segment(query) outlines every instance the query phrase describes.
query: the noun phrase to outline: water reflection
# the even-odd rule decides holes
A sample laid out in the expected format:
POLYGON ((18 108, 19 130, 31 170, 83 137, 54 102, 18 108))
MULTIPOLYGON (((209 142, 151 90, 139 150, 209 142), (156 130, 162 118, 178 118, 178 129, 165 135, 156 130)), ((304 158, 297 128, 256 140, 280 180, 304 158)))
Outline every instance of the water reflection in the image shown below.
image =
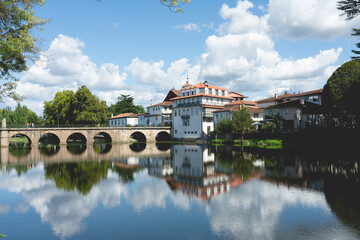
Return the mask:
MULTIPOLYGON (((16 157, 2 150, 1 157, 3 173, 0 177, 0 190, 13 194, 20 194, 22 199, 14 202, 6 202, 6 198, 0 198, 0 215, 2 207, 4 214, 13 214, 10 209, 19 209, 15 212, 24 216, 35 214, 27 209, 34 209, 43 222, 49 223, 54 234, 62 238, 91 239, 94 224, 101 229, 106 229, 108 224, 112 230, 111 234, 121 234, 125 238, 144 238, 131 231, 127 231, 119 227, 118 223, 125 220, 128 227, 134 229, 138 226, 139 218, 150 226, 156 222, 162 222, 164 230, 183 238, 188 238, 191 229, 197 232, 202 239, 234 239, 240 237, 246 239, 302 239, 306 236, 311 239, 357 239, 360 235, 356 229, 360 229, 358 161, 334 159, 328 156, 320 156, 312 157, 275 151, 250 151, 243 153, 232 147, 214 147, 194 145, 171 145, 171 149, 165 150, 154 144, 148 144, 140 151, 128 145, 97 145, 89 146, 80 154, 75 155, 67 148, 61 145, 56 154, 43 154, 40 149, 34 148, 25 156, 16 157), (172 232, 169 222, 183 226, 181 231, 172 232), (108 219, 105 226, 99 212, 108 219)), ((144 228, 142 232, 149 238, 165 238, 148 228, 144 228)), ((41 238, 40 234, 31 232, 30 238, 41 238)), ((42 229, 42 233, 46 232, 46 225, 39 223, 42 229)), ((5 220, 0 219, 1 226, 7 226, 5 220)), ((26 230, 26 224, 18 228, 26 230)), ((99 239, 96 233, 92 239, 99 239)), ((29 226, 25 232, 32 231, 29 226)))
POLYGON ((39 149, 40 153, 45 155, 50 156, 55 154, 59 151, 60 147, 59 145, 39 145, 39 149))
POLYGON ((69 152, 75 155, 79 155, 85 152, 85 151, 87 147, 87 145, 85 144, 78 144, 74 143, 76 144, 67 144, 66 147, 69 152))

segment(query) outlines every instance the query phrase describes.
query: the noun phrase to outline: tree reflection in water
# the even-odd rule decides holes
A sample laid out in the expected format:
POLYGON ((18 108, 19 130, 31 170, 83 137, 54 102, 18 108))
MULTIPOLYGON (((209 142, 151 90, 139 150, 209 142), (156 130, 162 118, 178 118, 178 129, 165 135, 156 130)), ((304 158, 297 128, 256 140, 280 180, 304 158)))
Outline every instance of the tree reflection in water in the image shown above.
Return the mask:
POLYGON ((53 145, 49 144, 47 145, 39 145, 39 149, 40 153, 45 155, 50 156, 55 154, 59 151, 60 147, 59 145, 53 145))
POLYGON ((10 144, 9 147, 9 153, 14 156, 16 157, 20 157, 25 156, 30 153, 31 149, 31 146, 27 144, 18 143, 16 144, 10 144))
POLYGON ((240 149, 229 145, 225 145, 217 147, 216 156, 216 160, 220 163, 221 167, 225 172, 232 173, 240 177, 244 180, 248 179, 254 170, 254 162, 256 158, 253 154, 244 152, 240 149))
POLYGON ((146 147, 146 143, 140 142, 135 142, 130 145, 130 149, 135 152, 139 152, 143 151, 146 147))
POLYGON ((66 147, 69 152, 75 155, 77 155, 81 154, 86 151, 87 145, 85 144, 67 144, 67 146, 66 147))
POLYGON ((112 144, 108 143, 94 143, 93 146, 95 152, 100 154, 104 154, 110 152, 111 148, 112 148, 112 144))
POLYGON ((140 170, 140 168, 136 166, 126 166, 124 163, 124 166, 120 166, 121 164, 118 165, 115 163, 113 168, 112 169, 113 172, 117 173, 119 177, 122 181, 122 182, 127 183, 134 181, 134 173, 140 170))
POLYGON ((45 175, 46 179, 54 180, 57 188, 63 189, 67 191, 74 191, 76 188, 80 194, 86 195, 89 193, 93 186, 98 183, 102 179, 106 179, 109 166, 109 162, 84 162, 80 163, 68 163, 50 164, 46 164, 44 167, 45 175))

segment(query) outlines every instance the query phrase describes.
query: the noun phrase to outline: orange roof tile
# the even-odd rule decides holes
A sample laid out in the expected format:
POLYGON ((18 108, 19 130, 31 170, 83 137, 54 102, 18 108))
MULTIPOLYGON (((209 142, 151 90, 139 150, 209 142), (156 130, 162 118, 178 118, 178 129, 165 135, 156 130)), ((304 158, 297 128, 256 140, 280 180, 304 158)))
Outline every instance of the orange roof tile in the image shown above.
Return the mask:
POLYGON ((138 116, 138 114, 130 113, 123 113, 109 118, 110 119, 127 118, 134 117, 134 118, 138 116))
POLYGON ((253 101, 242 100, 238 100, 238 101, 231 102, 231 103, 225 105, 240 105, 238 104, 242 105, 240 104, 248 105, 252 105, 257 107, 257 102, 253 101))
POLYGON ((179 97, 173 98, 169 100, 173 100, 171 101, 175 100, 189 98, 193 97, 204 96, 214 97, 218 98, 231 99, 233 100, 235 98, 222 96, 208 94, 200 93, 198 94, 192 95, 179 97))
POLYGON ((164 101, 160 103, 158 103, 147 107, 163 106, 169 106, 173 105, 173 101, 164 101))

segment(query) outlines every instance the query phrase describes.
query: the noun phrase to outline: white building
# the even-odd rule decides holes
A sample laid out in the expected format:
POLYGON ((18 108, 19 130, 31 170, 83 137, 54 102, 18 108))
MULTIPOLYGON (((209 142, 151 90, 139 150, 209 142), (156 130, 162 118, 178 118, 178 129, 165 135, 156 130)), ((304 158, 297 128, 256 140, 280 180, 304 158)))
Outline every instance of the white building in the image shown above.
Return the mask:
POLYGON ((146 126, 155 126, 153 127, 162 126, 172 126, 172 120, 171 113, 172 115, 173 102, 171 99, 179 96, 180 92, 179 90, 171 89, 165 98, 163 102, 152 105, 148 107, 147 108, 147 113, 143 114, 139 114, 138 120, 139 126, 145 127, 146 126))
POLYGON ((222 108, 227 104, 231 103, 234 99, 234 98, 228 96, 228 92, 226 89, 210 85, 207 81, 192 86, 187 80, 187 82, 180 91, 180 96, 170 99, 174 101, 172 117, 173 126, 173 130, 172 134, 175 139, 194 139, 205 138, 210 132, 214 130, 213 117, 213 112, 222 108))
POLYGON ((109 120, 109 126, 112 127, 120 127, 133 126, 137 126, 138 124, 138 114, 130 113, 123 113, 118 115, 110 117, 109 120))

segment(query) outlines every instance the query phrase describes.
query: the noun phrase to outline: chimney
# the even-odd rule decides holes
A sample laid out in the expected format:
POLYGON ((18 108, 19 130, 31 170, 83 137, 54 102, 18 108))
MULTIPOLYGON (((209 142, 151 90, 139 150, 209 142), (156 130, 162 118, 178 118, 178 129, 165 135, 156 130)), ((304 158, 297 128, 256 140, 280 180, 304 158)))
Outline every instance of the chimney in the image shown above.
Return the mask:
POLYGON ((277 98, 278 98, 278 95, 276 93, 274 97, 277 98))
POLYGON ((300 104, 303 105, 304 105, 304 99, 302 99, 304 98, 300 99, 300 104))
POLYGON ((285 94, 288 94, 288 91, 285 91, 285 94))
POLYGON ((113 114, 111 114, 111 117, 113 117, 113 114))
POLYGON ((205 86, 209 86, 209 82, 206 80, 205 79, 204 84, 205 86))

